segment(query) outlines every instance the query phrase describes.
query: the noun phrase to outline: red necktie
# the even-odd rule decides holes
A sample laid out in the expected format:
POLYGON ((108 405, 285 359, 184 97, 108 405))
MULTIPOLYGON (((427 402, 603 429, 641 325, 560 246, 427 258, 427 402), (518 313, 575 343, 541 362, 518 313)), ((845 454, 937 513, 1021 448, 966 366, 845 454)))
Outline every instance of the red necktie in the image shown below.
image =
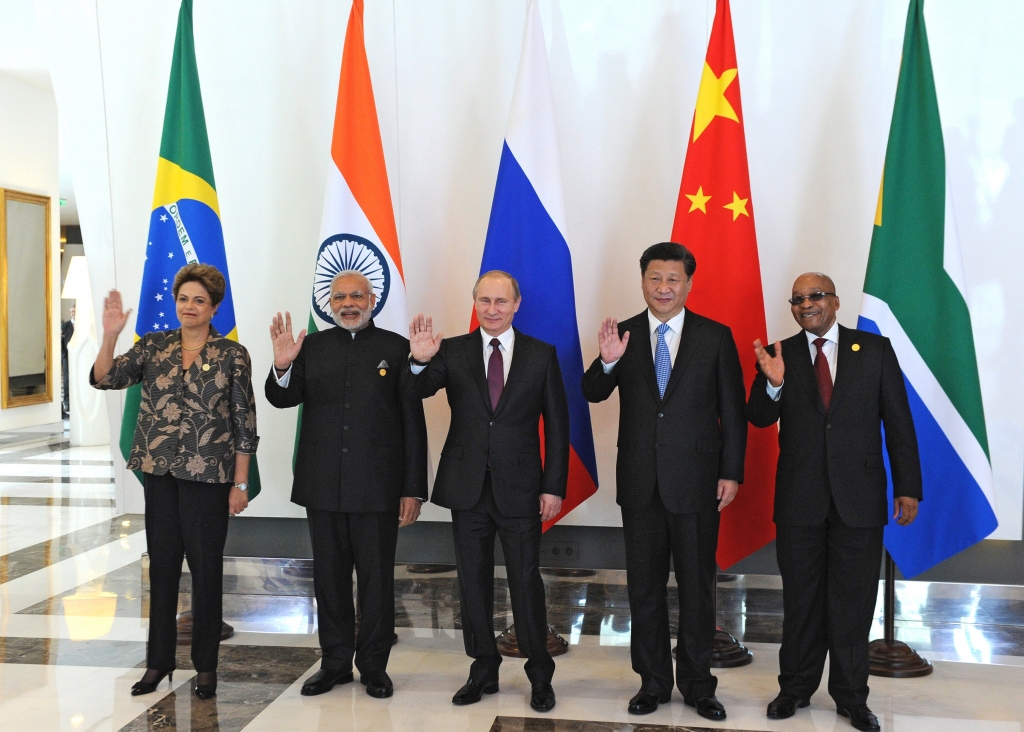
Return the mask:
POLYGON ((829 408, 833 390, 833 383, 828 361, 823 351, 823 347, 827 341, 825 338, 816 338, 813 342, 817 349, 814 364, 815 373, 818 386, 822 401, 827 412, 829 408))
POLYGON ((504 371, 503 360, 500 349, 500 341, 496 338, 492 338, 490 342, 492 349, 488 363, 488 373, 487 378, 489 395, 491 403, 492 413, 496 410, 497 406, 502 394, 504 385, 504 371))

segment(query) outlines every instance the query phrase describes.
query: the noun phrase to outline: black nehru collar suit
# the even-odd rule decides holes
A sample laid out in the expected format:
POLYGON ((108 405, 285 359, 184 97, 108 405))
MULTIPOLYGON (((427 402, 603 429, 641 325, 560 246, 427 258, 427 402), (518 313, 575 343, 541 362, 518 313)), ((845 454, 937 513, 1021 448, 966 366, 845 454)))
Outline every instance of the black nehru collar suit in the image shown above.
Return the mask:
POLYGON ((306 508, 314 557, 314 582, 324 669, 350 671, 353 657, 361 674, 386 670, 394 629, 393 571, 397 539, 400 496, 426 499, 426 429, 421 400, 408 397, 408 339, 375 326, 372 320, 354 336, 340 326, 308 335, 287 376, 287 388, 279 385, 272 367, 264 388, 269 402, 278 409, 302 405, 301 428, 295 463, 291 501, 306 508), (352 603, 352 565, 357 573, 361 621, 357 649, 354 642, 354 611, 352 603))
POLYGON ((666 589, 671 555, 678 584, 680 611, 676 684, 689 703, 714 694, 718 681, 711 675, 710 664, 715 626, 715 560, 719 522, 717 487, 719 478, 742 482, 747 431, 742 370, 730 328, 686 309, 676 356, 663 399, 659 394, 647 311, 618 324, 620 336, 631 334, 624 354, 608 374, 598 356, 581 381, 587 401, 602 402, 618 387, 620 408, 616 478, 618 503, 621 507, 626 545, 627 579, 632 621, 631 653, 633 668, 642 678, 642 691, 662 697, 671 693, 673 681, 666 589))
POLYGON ((759 372, 753 383, 746 411, 751 424, 764 428, 778 421, 780 452, 777 470, 774 519, 777 526, 776 550, 784 585, 784 620, 779 679, 781 690, 807 701, 819 686, 827 652, 830 658, 829 692, 841 710, 867 702, 868 690, 868 639, 876 600, 882 551, 883 529, 888 520, 887 481, 882 452, 882 423, 896 496, 922 498, 922 482, 915 429, 898 360, 888 338, 839 326, 833 391, 827 411, 817 384, 806 331, 782 341, 785 376, 777 401, 768 396, 766 377, 759 372))
POLYGON ((415 394, 425 399, 444 387, 451 410, 451 423, 438 467, 431 500, 438 505, 451 509, 460 587, 463 632, 467 655, 474 658, 469 677, 482 682, 496 681, 501 660, 495 642, 493 622, 494 533, 498 534, 504 554, 518 644, 527 659, 525 669, 531 683, 550 682, 555 666, 546 649, 547 626, 543 584, 539 571, 540 522, 538 501, 541 493, 564 497, 568 471, 569 449, 569 420, 566 396, 554 346, 515 330, 511 362, 497 408, 492 411, 484 362, 484 337, 480 328, 466 335, 444 339, 439 350, 423 371, 411 378, 415 394), (542 417, 546 457, 542 466, 538 425, 542 417))

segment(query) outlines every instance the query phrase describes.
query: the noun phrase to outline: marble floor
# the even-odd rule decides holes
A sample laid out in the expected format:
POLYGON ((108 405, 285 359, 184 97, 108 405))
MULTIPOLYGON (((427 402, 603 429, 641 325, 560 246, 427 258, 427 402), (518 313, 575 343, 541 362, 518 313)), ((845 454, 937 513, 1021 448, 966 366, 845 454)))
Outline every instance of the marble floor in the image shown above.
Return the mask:
MULTIPOLYGON (((777 577, 721 575, 718 589, 719 623, 754 651, 752 665, 718 671, 719 695, 730 715, 724 724, 703 720, 677 696, 649 717, 630 717, 624 707, 639 685, 629 660, 630 615, 623 571, 600 571, 581 577, 545 570, 549 622, 570 644, 568 653, 556 659, 557 708, 546 716, 531 711, 522 660, 505 659, 499 692, 470 707, 453 707, 450 696, 464 681, 470 664, 463 653, 456 577, 452 567, 395 566, 398 637, 388 669, 397 690, 390 700, 371 699, 356 682, 315 698, 299 695, 300 684, 320 667, 309 561, 231 558, 225 562, 224 615, 236 632, 221 648, 217 700, 197 700, 187 646, 180 646, 174 679, 149 696, 131 697, 127 691, 143 671, 149 595, 143 557, 146 547, 141 515, 116 515, 109 448, 72 448, 59 425, 0 433, 0 730, 253 730, 389 730, 597 732, 635 730, 787 730, 815 732, 852 729, 822 690, 792 720, 768 721, 763 710, 776 692, 777 654, 781 631, 781 586, 777 577)), ((886 730, 902 732, 1021 732, 1024 718, 1024 587, 900 582, 897 589, 897 635, 934 663, 935 673, 921 679, 872 679, 870 703, 886 730)), ((511 623, 507 585, 500 567, 496 581, 495 626, 511 623)), ((180 609, 188 610, 190 580, 184 573, 180 609)), ((878 605, 874 635, 881 635, 881 609, 878 605)))

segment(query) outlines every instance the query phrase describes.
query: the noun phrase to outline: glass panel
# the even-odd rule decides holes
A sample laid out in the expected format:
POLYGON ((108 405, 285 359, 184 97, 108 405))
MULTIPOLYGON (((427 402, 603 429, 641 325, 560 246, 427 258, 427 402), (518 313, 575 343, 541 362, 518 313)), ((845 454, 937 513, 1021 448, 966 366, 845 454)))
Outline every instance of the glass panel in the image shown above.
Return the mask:
POLYGON ((42 204, 8 199, 6 203, 6 218, 8 362, 8 392, 10 398, 42 395, 46 393, 47 308, 46 295, 46 206, 42 204))

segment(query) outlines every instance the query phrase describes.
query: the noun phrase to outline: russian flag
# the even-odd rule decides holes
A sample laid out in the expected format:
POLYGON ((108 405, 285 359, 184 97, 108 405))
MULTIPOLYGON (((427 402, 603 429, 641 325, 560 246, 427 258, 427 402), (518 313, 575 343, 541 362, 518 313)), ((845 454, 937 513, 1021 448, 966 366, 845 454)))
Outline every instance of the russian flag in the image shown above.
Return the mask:
MULTIPOLYGON (((529 1, 521 57, 504 141, 480 271, 505 270, 518 279, 523 299, 513 324, 521 331, 555 346, 569 404, 571 444, 567 493, 560 513, 544 525, 545 531, 596 492, 598 486, 595 454, 589 408, 579 387, 584 369, 577 322, 571 257, 567 242, 567 232, 552 95, 543 30, 536 0, 529 1)), ((474 312, 472 327, 478 326, 474 312)))

